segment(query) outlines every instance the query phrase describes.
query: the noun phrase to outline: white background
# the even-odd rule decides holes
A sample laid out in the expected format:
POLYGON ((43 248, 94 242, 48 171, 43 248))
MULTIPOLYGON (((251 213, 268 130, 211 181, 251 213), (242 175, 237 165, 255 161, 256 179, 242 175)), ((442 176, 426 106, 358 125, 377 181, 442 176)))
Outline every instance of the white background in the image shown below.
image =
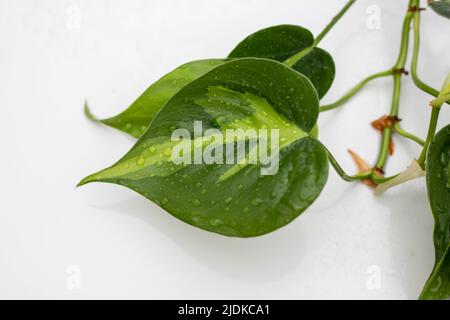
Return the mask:
MULTIPOLYGON (((296 0, 189 0, 94 0, 0 0, 0 107, 2 119, 0 129, 1 168, 0 201, 0 298, 261 298, 416 299, 432 267, 434 257, 432 239, 433 220, 428 206, 424 179, 404 185, 380 197, 374 197, 366 186, 342 182, 331 168, 328 183, 320 197, 305 213, 289 225, 273 233, 254 239, 228 238, 197 229, 181 222, 130 190, 115 185, 95 184, 76 189, 77 182, 86 175, 113 163, 132 146, 133 140, 121 132, 89 122, 82 113, 84 98, 88 99, 94 112, 101 117, 114 115, 129 105, 147 86, 178 65, 194 59, 224 56, 245 36, 263 27, 286 23, 303 25, 316 35, 346 2, 333 0, 300 1, 296 0), (378 274, 380 287, 371 283, 378 274)), ((332 102, 364 76, 392 67, 397 55, 401 25, 408 1, 374 1, 359 0, 320 45, 333 54, 337 67, 336 82, 322 102, 332 102), (381 10, 379 29, 373 22, 373 6, 381 10)), ((350 147, 371 162, 375 159, 380 135, 370 127, 369 122, 388 112, 391 98, 391 79, 386 78, 372 83, 340 110, 320 115, 320 138, 332 151, 349 173, 356 169, 346 151, 350 147)), ((448 35, 450 31, 450 22, 428 10, 423 15, 420 75, 431 84, 438 88, 450 68, 448 35)), ((424 137, 428 123, 430 97, 416 89, 408 76, 403 85, 400 113, 403 127, 424 137)), ((389 174, 403 169, 421 150, 412 142, 396 139, 396 153, 387 166, 389 174)), ((442 112, 440 126, 450 122, 450 109, 442 112)))

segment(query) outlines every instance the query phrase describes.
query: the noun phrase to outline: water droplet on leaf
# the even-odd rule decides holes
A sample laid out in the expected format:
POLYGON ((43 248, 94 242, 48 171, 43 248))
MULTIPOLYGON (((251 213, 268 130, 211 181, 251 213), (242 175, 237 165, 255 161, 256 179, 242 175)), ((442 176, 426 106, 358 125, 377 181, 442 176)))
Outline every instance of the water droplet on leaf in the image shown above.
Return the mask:
POLYGON ((221 225, 222 223, 223 225, 223 221, 219 219, 211 219, 210 222, 211 225, 216 227, 217 226, 221 225))
POLYGON ((138 166, 142 166, 145 162, 145 158, 141 157, 136 161, 136 163, 138 166))
POLYGON ((259 206, 264 202, 263 200, 259 198, 256 198, 252 200, 252 204, 255 206, 259 206))

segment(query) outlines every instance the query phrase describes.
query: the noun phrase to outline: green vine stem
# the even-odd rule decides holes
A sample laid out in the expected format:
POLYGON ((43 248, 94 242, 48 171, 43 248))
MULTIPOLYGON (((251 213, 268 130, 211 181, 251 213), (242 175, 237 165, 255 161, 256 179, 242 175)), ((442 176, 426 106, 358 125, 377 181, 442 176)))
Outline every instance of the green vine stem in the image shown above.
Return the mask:
POLYGON ((317 46, 320 42, 333 27, 355 2, 357 0, 349 0, 347 3, 341 10, 330 22, 323 30, 315 39, 314 42, 313 47, 317 46))
POLYGON ((424 169, 428 148, 435 134, 437 126, 437 124, 442 103, 440 105, 432 108, 432 110, 430 118, 430 122, 426 139, 421 153, 417 161, 420 166, 424 169))
MULTIPOLYGON (((413 49, 413 53, 411 65, 411 73, 413 81, 418 88, 431 95, 436 97, 439 93, 439 91, 431 87, 422 81, 419 77, 417 71, 419 53, 420 43, 420 10, 416 9, 413 15, 414 42, 413 49)), ((419 1, 417 1, 416 6, 419 7, 419 1)))
POLYGON ((433 107, 441 107, 443 104, 447 102, 448 104, 450 101, 450 93, 448 94, 438 96, 435 100, 431 101, 430 104, 433 107))
MULTIPOLYGON (((330 104, 321 106, 319 110, 322 112, 332 110, 342 105, 355 95, 369 82, 375 79, 389 76, 393 76, 393 90, 391 106, 389 116, 393 118, 398 118, 399 112, 402 74, 406 74, 405 67, 408 54, 410 29, 413 22, 414 36, 413 54, 411 65, 411 72, 414 84, 422 90, 436 97, 440 94, 438 91, 426 84, 418 77, 417 72, 418 61, 420 42, 420 0, 409 0, 408 9, 403 21, 401 36, 400 47, 398 57, 393 67, 389 70, 373 74, 364 79, 357 84, 342 97, 336 101, 330 104)), ((381 143, 374 168, 370 171, 351 176, 345 173, 331 153, 327 150, 330 162, 341 178, 346 181, 364 180, 370 178, 374 183, 379 184, 386 182, 398 176, 380 177, 378 173, 383 170, 389 156, 389 148, 391 143, 392 135, 394 132, 423 146, 422 151, 417 161, 422 168, 424 167, 428 147, 436 131, 437 124, 440 108, 442 104, 449 101, 450 96, 444 96, 433 101, 429 128, 425 141, 413 134, 406 131, 397 123, 390 127, 385 127, 382 132, 382 136, 381 143)), ((311 51, 320 41, 355 1, 349 1, 341 11, 319 35, 314 43, 311 47, 304 50, 289 58, 284 62, 291 66, 296 63, 299 59, 311 51)))
POLYGON ((284 61, 285 64, 291 67, 296 63, 302 58, 312 51, 320 42, 335 25, 340 19, 348 10, 355 2, 357 0, 349 0, 347 3, 340 11, 330 22, 323 30, 315 39, 313 43, 310 47, 306 48, 284 61))
MULTIPOLYGON (((376 161, 375 168, 383 169, 386 163, 389 153, 389 147, 393 130, 389 126, 383 129, 382 135, 382 139, 378 157, 376 161)), ((394 74, 394 84, 392 101, 391 110, 388 116, 394 117, 398 117, 398 112, 400 99, 401 79, 401 74, 394 74)), ((374 173, 372 176, 376 175, 374 173)))
POLYGON ((413 141, 422 146, 425 144, 424 140, 421 139, 415 135, 409 132, 408 132, 402 128, 401 127, 398 123, 395 123, 394 127, 393 127, 395 132, 400 135, 404 137, 413 141))
POLYGON ((331 153, 326 147, 322 144, 323 147, 326 151, 328 155, 328 159, 338 175, 345 181, 349 182, 362 180, 370 178, 372 172, 370 170, 366 172, 364 172, 354 175, 349 175, 345 172, 331 153))
POLYGON ((399 175, 400 174, 392 175, 394 176, 385 177, 381 177, 377 175, 372 173, 371 178, 374 183, 378 185, 389 181, 393 179, 399 175))
POLYGON ((350 99, 360 91, 366 84, 375 79, 390 76, 394 73, 393 69, 373 74, 364 79, 347 92, 345 95, 336 101, 330 104, 326 105, 320 107, 319 111, 322 112, 332 110, 342 105, 350 99))
MULTIPOLYGON (((393 77, 393 92, 391 108, 389 116, 394 117, 398 117, 399 111, 401 84, 401 78, 406 62, 408 52, 409 40, 409 33, 412 19, 414 13, 409 9, 418 4, 418 0, 410 0, 408 10, 404 19, 402 28, 400 50, 397 60, 393 68, 394 72, 393 77)), ((383 131, 382 136, 382 140, 378 156, 376 161, 375 168, 383 170, 389 154, 389 147, 393 130, 392 128, 386 127, 383 131)), ((375 170, 372 174, 372 178, 374 182, 377 177, 375 170)))
MULTIPOLYGON (((414 11, 410 10, 420 0, 409 0, 408 9, 403 22, 401 37, 400 50, 396 61, 393 68, 389 70, 377 73, 361 81, 343 97, 334 103, 321 107, 319 111, 324 111, 331 110, 341 105, 353 96, 368 82, 379 77, 392 76, 394 84, 391 108, 389 116, 398 118, 401 86, 401 76, 405 72, 404 68, 406 63, 409 43, 409 33, 414 11)), ((376 183, 386 182, 394 177, 384 178, 378 176, 378 172, 383 170, 389 154, 389 149, 393 128, 385 127, 382 133, 382 140, 375 167, 369 172, 363 174, 364 179, 368 177, 376 183)), ((342 169, 332 155, 328 151, 331 164, 339 175, 347 181, 361 180, 347 175, 342 169)), ((351 0, 338 15, 324 30, 321 34, 326 34, 331 27, 340 17, 353 2, 351 0)), ((298 60, 298 56, 302 57, 301 52, 289 58, 286 62, 288 65, 292 65, 298 60)), ((406 132, 401 130, 402 134, 406 132)), ((409 136, 413 135, 405 134, 409 136)))

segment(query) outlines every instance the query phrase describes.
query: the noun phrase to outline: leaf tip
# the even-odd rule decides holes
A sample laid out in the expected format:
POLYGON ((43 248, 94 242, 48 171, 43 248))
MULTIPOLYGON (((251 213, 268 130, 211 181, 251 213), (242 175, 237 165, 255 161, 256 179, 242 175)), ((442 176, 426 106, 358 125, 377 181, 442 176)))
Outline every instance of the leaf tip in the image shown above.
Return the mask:
POLYGON ((77 184, 75 187, 77 188, 82 186, 90 182, 87 180, 87 177, 83 179, 79 182, 77 184))
POLYGON ((99 122, 100 120, 96 117, 95 117, 91 111, 88 103, 87 100, 85 100, 83 109, 84 113, 85 116, 90 120, 95 122, 99 122))
POLYGON ((80 187, 89 183, 97 181, 96 177, 95 179, 95 174, 91 175, 90 175, 84 178, 79 182, 78 183, 76 186, 76 188, 80 187))

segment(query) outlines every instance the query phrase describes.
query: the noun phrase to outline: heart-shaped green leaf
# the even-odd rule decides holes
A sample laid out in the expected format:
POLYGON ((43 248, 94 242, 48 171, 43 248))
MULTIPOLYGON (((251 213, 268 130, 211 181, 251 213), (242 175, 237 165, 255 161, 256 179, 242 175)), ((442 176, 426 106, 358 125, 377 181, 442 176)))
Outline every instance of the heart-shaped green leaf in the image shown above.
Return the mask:
POLYGON ((441 0, 439 1, 432 1, 429 5, 434 11, 440 15, 450 19, 450 0, 441 0))
MULTIPOLYGON (((260 30, 247 37, 229 54, 229 58, 257 57, 262 58, 266 58, 282 62, 299 52, 311 46, 314 40, 310 31, 300 26, 288 25, 279 25, 260 30)), ((331 55, 324 50, 319 48, 315 48, 291 67, 302 73, 311 80, 318 92, 320 98, 324 96, 331 86, 335 75, 335 65, 331 55)))
POLYGON ((312 45, 314 40, 312 33, 308 30, 302 27, 293 25, 279 25, 260 30, 250 35, 243 40, 233 49, 229 55, 229 58, 256 57, 275 60, 281 62, 312 45))
POLYGON ((319 142, 308 134, 315 125, 318 115, 318 95, 310 81, 303 75, 280 63, 271 60, 252 58, 243 58, 224 63, 182 88, 155 117, 148 129, 129 152, 114 165, 82 180, 80 185, 95 181, 113 183, 131 188, 157 204, 177 218, 197 227, 228 236, 249 237, 268 233, 289 223, 308 207, 318 196, 326 182, 328 171, 328 161, 326 152, 319 142), (208 164, 201 156, 212 146, 216 156, 238 149, 242 141, 246 147, 245 160, 254 151, 250 145, 254 138, 243 133, 228 139, 229 130, 253 130, 278 130, 278 138, 270 137, 270 156, 279 153, 278 170, 263 174, 264 165, 260 162, 251 164, 247 161, 221 164, 217 162, 208 164), (173 153, 179 154, 180 143, 188 148, 183 150, 183 156, 189 155, 194 164, 174 163, 173 153), (174 140, 172 135, 177 128, 184 131, 183 141, 174 140), (200 122, 200 129, 206 134, 205 140, 195 134, 200 122), (195 153, 199 145, 203 151, 200 155, 195 153), (272 141, 279 141, 278 147, 272 147, 272 141), (227 137, 220 141, 219 136, 227 137))
POLYGON ((227 60, 223 59, 209 59, 207 60, 200 60, 187 63, 170 72, 153 84, 124 111, 116 116, 107 119, 99 120, 94 117, 86 105, 85 112, 88 117, 93 120, 98 121, 127 133, 137 138, 144 132, 153 118, 161 109, 170 98, 188 83, 206 73, 227 60))
POLYGON ((435 136, 429 148, 427 158, 426 169, 427 187, 429 200, 435 222, 434 234, 435 256, 435 266, 431 275, 421 295, 421 299, 450 299, 450 255, 449 251, 450 243, 450 143, 450 125, 448 125, 435 136))

